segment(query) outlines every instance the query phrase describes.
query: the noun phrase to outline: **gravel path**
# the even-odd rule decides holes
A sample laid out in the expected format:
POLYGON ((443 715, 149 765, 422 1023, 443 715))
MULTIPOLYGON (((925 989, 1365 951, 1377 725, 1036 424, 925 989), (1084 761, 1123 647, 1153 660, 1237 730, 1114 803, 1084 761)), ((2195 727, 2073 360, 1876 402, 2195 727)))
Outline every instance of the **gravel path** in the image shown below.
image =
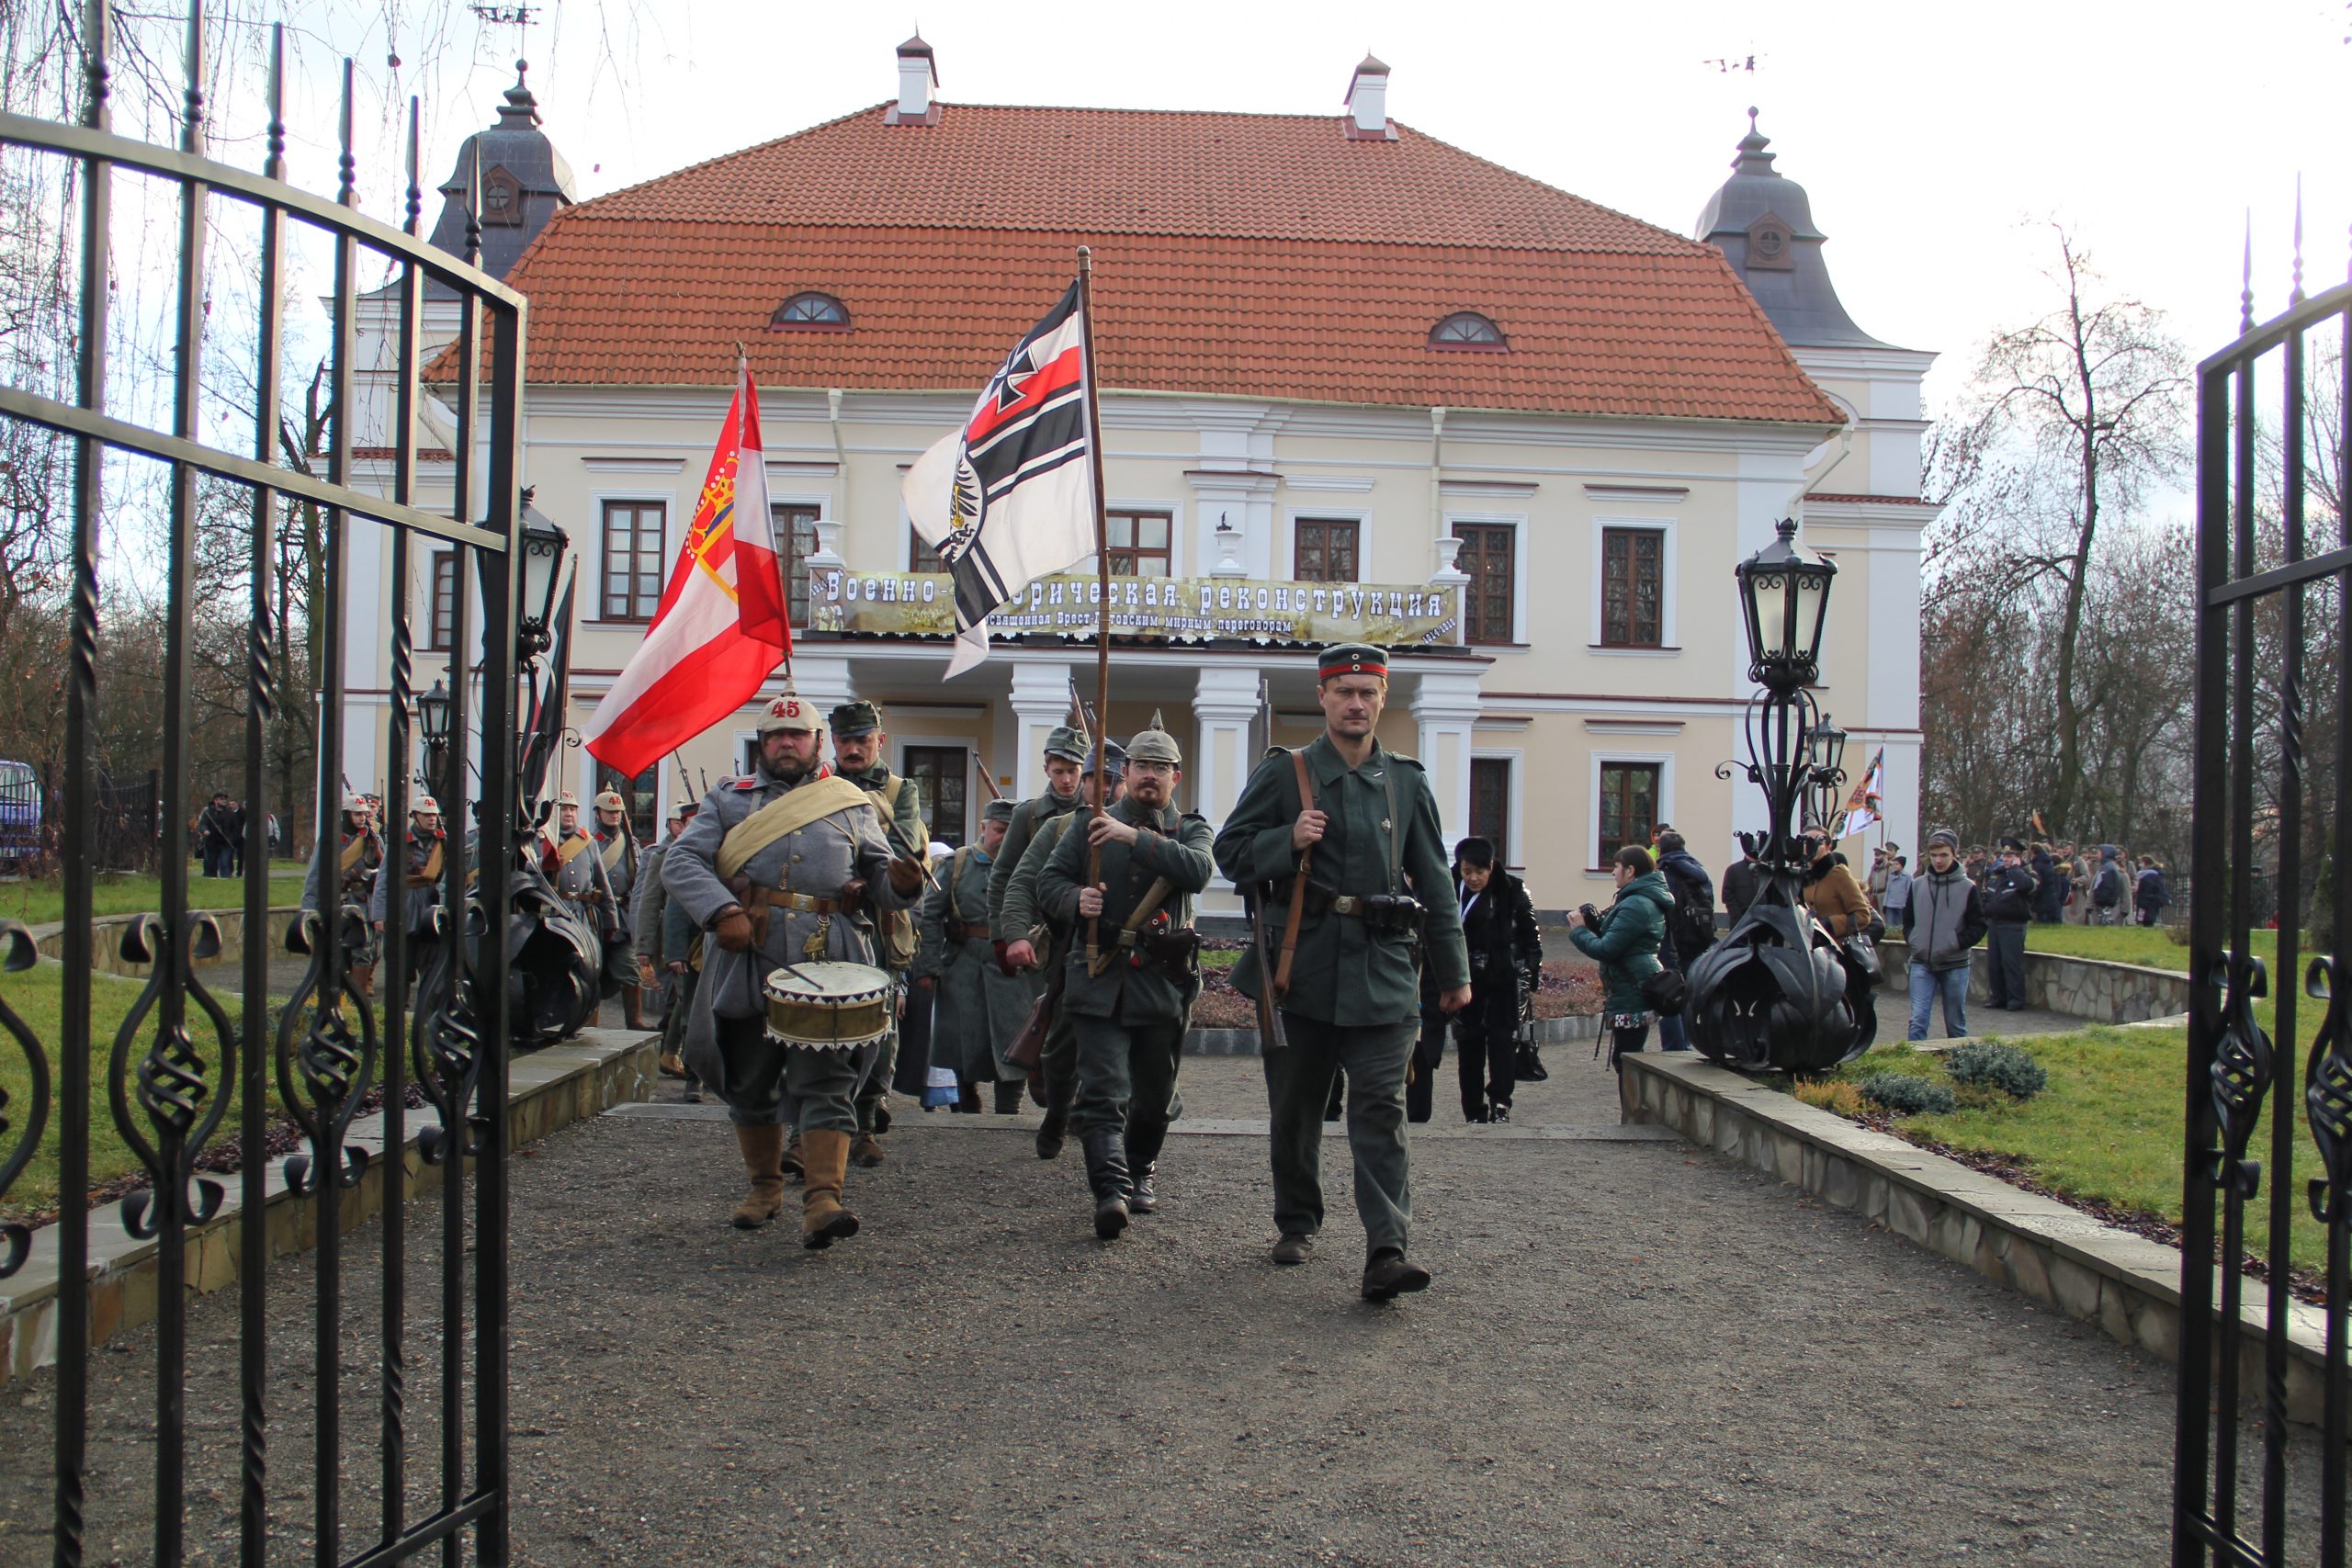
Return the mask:
MULTIPOLYGON (((1577 1136, 1615 1123, 1613 1080, 1566 1046, 1510 1129, 1430 1128, 1416 1152, 1416 1255, 1437 1273, 1430 1293, 1378 1308, 1355 1298, 1359 1250, 1343 1139, 1325 1150, 1333 1221, 1313 1265, 1273 1269, 1262 1141, 1206 1126, 1264 1114, 1257 1062, 1201 1057, 1184 1064, 1188 1118, 1162 1160, 1165 1210, 1109 1247, 1091 1239, 1076 1158, 1036 1161, 1022 1119, 905 1114, 886 1169, 852 1173, 850 1199, 868 1228, 826 1254, 803 1253, 785 1228, 743 1235, 723 1224, 741 1184, 725 1127, 669 1113, 609 1115, 553 1137, 515 1166, 514 1359, 517 1561, 537 1564, 1089 1562, 1338 1563, 2149 1563, 2165 1555, 2171 1436, 2169 1370, 1782 1185, 1671 1141, 1577 1136)), ((153 1331, 96 1363, 92 1561, 142 1562, 153 1331)), ((195 1538, 233 1547, 234 1294, 191 1308, 195 1538)), ((0 1562, 45 1562, 40 1464, 52 1383, 46 1374, 0 1392, 0 1562)), ((355 1234, 346 1346, 349 1513, 374 1518, 372 1225, 355 1234)), ((431 1456, 435 1232, 413 1223, 412 1438, 431 1456)), ((306 1398, 308 1265, 290 1260, 272 1275, 280 1399, 306 1398)), ((307 1422, 297 1409, 271 1435, 288 1472, 279 1558, 304 1555, 307 1422)))

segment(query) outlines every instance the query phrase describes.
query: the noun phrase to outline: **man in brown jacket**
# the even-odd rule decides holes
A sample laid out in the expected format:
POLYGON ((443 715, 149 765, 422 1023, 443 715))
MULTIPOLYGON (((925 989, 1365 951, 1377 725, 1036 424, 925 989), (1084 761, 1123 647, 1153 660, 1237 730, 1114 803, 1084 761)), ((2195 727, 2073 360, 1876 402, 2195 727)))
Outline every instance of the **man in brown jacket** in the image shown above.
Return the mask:
POLYGON ((1807 824, 1804 833, 1809 863, 1804 888, 1804 899, 1812 913, 1840 941, 1864 930, 1875 918, 1875 911, 1857 878, 1835 850, 1835 841, 1818 823, 1807 824))

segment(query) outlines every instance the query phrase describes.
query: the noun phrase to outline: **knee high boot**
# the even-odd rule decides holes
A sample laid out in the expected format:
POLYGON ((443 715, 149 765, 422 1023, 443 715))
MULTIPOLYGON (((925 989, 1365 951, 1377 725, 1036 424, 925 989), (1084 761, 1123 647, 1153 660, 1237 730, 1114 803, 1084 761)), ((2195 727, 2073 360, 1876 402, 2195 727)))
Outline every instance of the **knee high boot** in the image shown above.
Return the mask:
POLYGON ((1081 1141, 1089 1185, 1094 1200, 1094 1231, 1100 1240, 1116 1239, 1130 1223, 1126 1197, 1128 1173, 1119 1131, 1114 1128, 1093 1127, 1082 1133, 1081 1141))
POLYGON ((810 1129, 802 1134, 802 1158, 806 1174, 800 1236, 805 1248, 820 1249, 830 1247, 833 1241, 855 1235, 859 1227, 856 1218, 841 1204, 851 1135, 837 1129, 810 1129))
POLYGON ((1154 1183, 1157 1157, 1163 1145, 1168 1127, 1165 1122, 1144 1122, 1131 1118, 1124 1148, 1128 1172, 1127 1206, 1131 1215, 1149 1215, 1157 1213, 1158 1203, 1154 1183))
POLYGON ((1025 1084, 1022 1081, 1007 1082, 1000 1080, 993 1086, 994 1112, 999 1115, 1009 1115, 1020 1113, 1025 1084))
POLYGON ((735 1132, 750 1180, 749 1193, 733 1213, 732 1223, 737 1228, 756 1229, 775 1218, 782 1207, 784 1183, 780 1167, 784 1140, 783 1127, 771 1124, 759 1126, 737 1126, 735 1132))
POLYGON ((641 987, 630 985, 621 988, 620 994, 624 1008, 625 1026, 631 1031, 643 1031, 648 1027, 643 1020, 641 987))
POLYGON ((363 1001, 371 1000, 374 995, 376 964, 353 964, 350 967, 353 989, 363 1001))
POLYGON ((1075 1082, 1057 1082, 1049 1087, 1043 1120, 1035 1136, 1035 1145, 1038 1158, 1050 1160, 1057 1158, 1064 1147, 1071 1102, 1074 1096, 1075 1082))

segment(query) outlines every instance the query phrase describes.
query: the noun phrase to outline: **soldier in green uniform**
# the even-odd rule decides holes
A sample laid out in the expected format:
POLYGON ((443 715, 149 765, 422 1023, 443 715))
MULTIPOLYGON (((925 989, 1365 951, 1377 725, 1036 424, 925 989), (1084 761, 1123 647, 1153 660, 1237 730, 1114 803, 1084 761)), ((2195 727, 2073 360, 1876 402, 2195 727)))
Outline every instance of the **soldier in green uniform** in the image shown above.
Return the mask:
MULTIPOLYGON (((1002 910, 1011 876, 1033 839, 1048 821, 1080 807, 1080 782, 1092 749, 1084 729, 1057 726, 1049 734, 1043 757, 1048 788, 1041 795, 1017 805, 989 881, 989 929, 1000 962, 1013 970, 1038 970, 1040 962, 1026 927, 1015 929, 1002 918, 1002 910)), ((1042 973, 1033 978, 1033 995, 1044 987, 1042 973)))
POLYGON ((1013 810, 1012 804, 999 799, 986 807, 978 842, 957 850, 937 874, 936 886, 924 896, 920 921, 921 947, 912 969, 920 1006, 936 1002, 931 1036, 932 1064, 954 1070, 960 1084, 993 1082, 998 1114, 1017 1112, 1024 1074, 1004 1059, 1023 1025, 1032 1002, 1029 986, 1019 973, 1008 974, 996 961, 987 921, 989 874, 1013 810))
POLYGON ((1192 903, 1214 874, 1211 829, 1203 816, 1177 811, 1172 799, 1181 776, 1181 750, 1155 716, 1127 744, 1126 798, 1064 833, 1038 878, 1038 902, 1051 918, 1078 928, 1065 964, 1063 1008, 1074 1016, 1078 1043, 1078 1089, 1073 1111, 1094 1201, 1094 1233, 1102 1239, 1116 1238, 1130 1222, 1129 1181, 1153 1168, 1166 1135, 1185 1030, 1201 985, 1192 903), (1099 852, 1099 873, 1089 865, 1099 852))
MULTIPOLYGON (((1036 879, 1069 826, 1087 817, 1086 810, 1072 810, 1052 818, 1037 831, 1011 874, 1001 903, 1001 919, 1005 929, 1027 933, 1026 945, 1048 977, 1069 954, 1073 928, 1049 920, 1036 901, 1036 879)), ((1039 1075, 1043 1081, 1045 1113, 1035 1140, 1039 1158, 1057 1158, 1064 1146, 1070 1108, 1076 1089, 1077 1037, 1073 1015, 1067 1008, 1055 1008, 1040 1049, 1039 1075)), ((1090 758, 1080 785, 1084 807, 1116 804, 1122 795, 1125 751, 1115 743, 1105 740, 1102 769, 1110 788, 1103 796, 1090 758)))
MULTIPOLYGON (((1347 1126, 1356 1168, 1355 1193, 1368 1244, 1362 1294, 1375 1302, 1427 1287, 1430 1275, 1406 1257, 1410 1212, 1404 1089, 1419 1023, 1420 966, 1430 967, 1443 1011, 1455 1012, 1471 999, 1467 957, 1434 799, 1419 763, 1382 749, 1374 736, 1387 693, 1386 653, 1363 645, 1338 645, 1319 655, 1317 698, 1327 728, 1302 753, 1313 801, 1301 800, 1294 753, 1278 750, 1261 762, 1215 840, 1217 864, 1234 883, 1255 890, 1258 919, 1280 929, 1304 863, 1304 913, 1286 987, 1275 992, 1288 1045, 1266 1055, 1278 1264, 1306 1263, 1323 1219, 1319 1152, 1323 1110, 1336 1067, 1347 1074, 1347 1126)), ((1235 986, 1254 998, 1277 979, 1264 971, 1254 944, 1236 966, 1235 986)))
MULTIPOLYGON (((869 701, 854 700, 834 707, 828 716, 836 773, 865 790, 875 806, 893 856, 925 860, 929 840, 919 788, 913 781, 895 775, 886 764, 888 739, 877 706, 869 701)), ((878 1045, 856 1098, 857 1130, 852 1143, 852 1161, 863 1167, 879 1166, 886 1156, 877 1139, 889 1126, 888 1091, 899 1052, 899 1031, 895 1026, 878 1045)), ((876 919, 876 964, 891 974, 898 991, 896 1011, 903 1010, 910 968, 917 953, 918 937, 912 911, 899 910, 876 919)))
POLYGON ((825 960, 872 964, 869 912, 905 908, 924 885, 921 864, 889 855, 877 814, 864 792, 822 766, 822 728, 813 705, 788 687, 770 703, 758 724, 759 757, 752 773, 718 786, 665 855, 662 873, 673 910, 706 932, 705 968, 691 1010, 685 1051, 686 1063, 726 1099, 750 1182, 750 1192, 731 1216, 739 1228, 752 1229, 774 1218, 783 1204, 784 1117, 788 1098, 800 1130, 805 1183, 800 1235, 804 1247, 821 1249, 859 1228, 840 1200, 855 1118, 854 1098, 868 1056, 861 1049, 785 1043, 768 1032, 763 980, 782 965, 825 960))

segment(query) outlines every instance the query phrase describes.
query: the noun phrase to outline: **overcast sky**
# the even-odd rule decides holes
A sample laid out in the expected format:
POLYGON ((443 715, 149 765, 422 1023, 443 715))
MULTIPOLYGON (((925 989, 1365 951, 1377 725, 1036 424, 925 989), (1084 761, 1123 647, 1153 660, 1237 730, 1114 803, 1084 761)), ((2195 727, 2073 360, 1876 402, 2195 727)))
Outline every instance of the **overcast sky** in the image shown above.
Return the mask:
MULTIPOLYGON (((2234 335, 2246 212, 2253 211, 2257 317, 2285 305, 2296 175, 2303 175, 2308 286, 2313 292, 2346 278, 2352 169, 2316 152, 2340 143, 2352 17, 2342 0, 2252 0, 2235 6, 1997 1, 1963 7, 1736 6, 1703 0, 1663 7, 1206 2, 1179 6, 931 1, 918 12, 948 100, 1337 114, 1353 65, 1368 48, 1393 67, 1390 113, 1416 130, 1686 235, 1728 164, 1753 103, 1784 174, 1805 186, 1840 295, 1863 329, 1887 341, 1941 353, 1930 400, 1955 392, 1985 335, 2049 308, 2050 220, 2075 228, 2115 288, 2164 309, 2195 356, 2234 335)), ((463 135, 490 120, 518 52, 526 55, 548 129, 590 197, 820 122, 895 94, 895 45, 917 25, 918 11, 744 0, 564 0, 526 28, 481 23, 457 4, 389 7, 406 64, 388 73, 384 25, 317 0, 302 62, 311 93, 326 84, 329 49, 352 51, 372 88, 426 96, 428 183, 447 175, 463 135)), ((370 207, 389 213, 398 192, 380 174, 365 191, 370 207)), ((322 186, 333 173, 313 152, 295 177, 322 186)), ((296 111, 323 130, 332 111, 317 99, 296 111)))

